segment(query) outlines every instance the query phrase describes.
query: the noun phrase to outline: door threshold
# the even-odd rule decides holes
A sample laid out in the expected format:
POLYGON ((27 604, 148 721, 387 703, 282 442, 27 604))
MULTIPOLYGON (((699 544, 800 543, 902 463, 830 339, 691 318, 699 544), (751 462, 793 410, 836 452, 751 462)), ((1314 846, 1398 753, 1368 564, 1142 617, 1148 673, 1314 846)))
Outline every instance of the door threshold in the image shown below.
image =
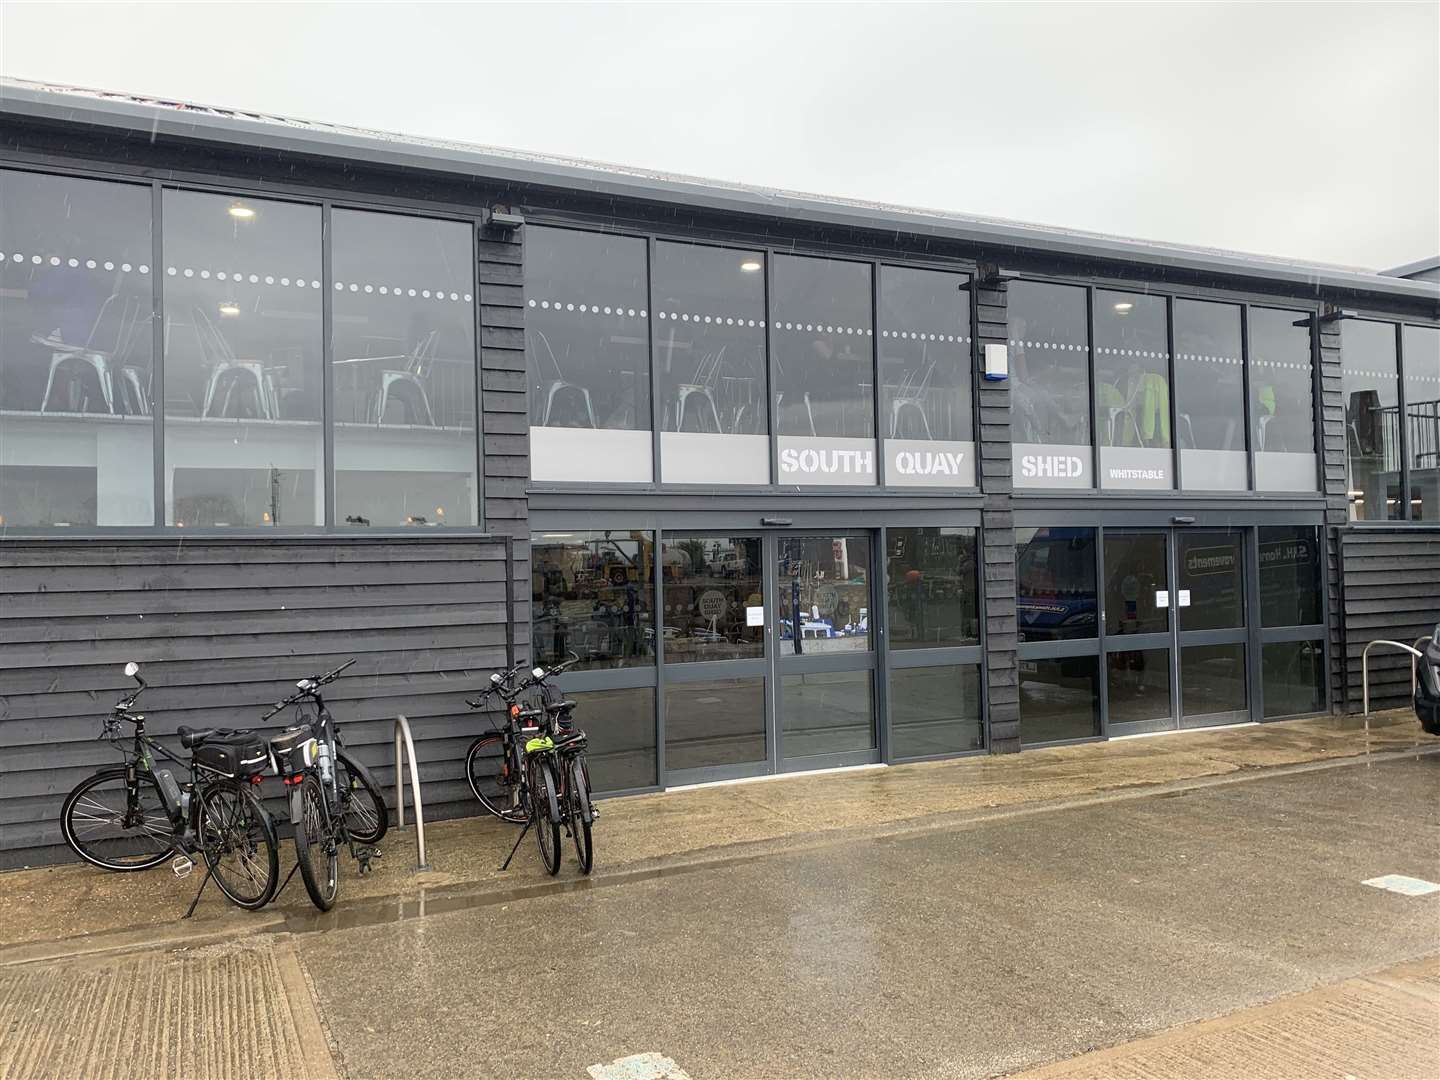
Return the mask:
POLYGON ((1221 723, 1210 725, 1168 728, 1152 731, 1110 736, 1107 740, 1111 742, 1171 735, 1190 732, 1209 731, 1224 729, 1238 729, 1248 727, 1261 727, 1261 723, 1257 721, 1246 721, 1235 723, 1221 723))
POLYGON ((760 775, 671 786, 664 789, 666 793, 695 790, 699 789, 787 779, 824 774, 834 774, 888 768, 885 762, 845 766, 839 766, 791 772, 768 773, 760 775))

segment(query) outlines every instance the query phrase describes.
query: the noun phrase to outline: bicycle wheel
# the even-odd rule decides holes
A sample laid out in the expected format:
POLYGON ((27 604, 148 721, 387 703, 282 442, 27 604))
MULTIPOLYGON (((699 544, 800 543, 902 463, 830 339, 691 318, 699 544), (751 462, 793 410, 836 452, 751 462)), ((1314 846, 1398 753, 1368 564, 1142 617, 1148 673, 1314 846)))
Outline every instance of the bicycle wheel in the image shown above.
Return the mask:
POLYGON ((112 871, 127 872, 152 868, 166 861, 172 851, 173 829, 156 781, 149 771, 137 768, 134 803, 130 799, 124 767, 100 770, 84 780, 67 795, 61 810, 62 833, 67 844, 79 857, 95 866, 112 871))
POLYGON ((471 745, 466 755, 465 774, 472 792, 487 812, 500 819, 519 824, 526 820, 526 810, 513 799, 513 786, 509 781, 509 772, 504 751, 503 738, 499 733, 478 737, 471 745))
POLYGON ((388 812, 384 798, 368 771, 354 762, 343 751, 337 753, 336 770, 337 789, 347 831, 352 839, 358 844, 373 845, 382 840, 388 829, 388 812))
POLYGON ((561 861, 560 834, 560 814, 556 798, 556 782, 550 763, 543 759, 534 762, 531 770, 532 790, 532 801, 537 841, 543 865, 549 875, 554 876, 558 873, 561 861))
POLYGON ((292 812, 295 827, 294 840, 298 865, 306 890, 315 906, 322 911, 328 911, 334 904, 338 894, 339 849, 337 841, 325 803, 325 792, 319 777, 308 770, 303 777, 299 790, 291 796, 297 812, 292 812))
POLYGON ((216 882, 228 898, 238 906, 251 910, 261 908, 273 898, 279 882, 278 840, 274 823, 249 784, 228 781, 206 786, 195 793, 194 824, 196 841, 216 882))
POLYGON ((593 816, 583 761, 577 756, 565 763, 569 773, 567 800, 569 808, 570 827, 582 873, 589 875, 593 867, 593 845, 592 830, 593 816))

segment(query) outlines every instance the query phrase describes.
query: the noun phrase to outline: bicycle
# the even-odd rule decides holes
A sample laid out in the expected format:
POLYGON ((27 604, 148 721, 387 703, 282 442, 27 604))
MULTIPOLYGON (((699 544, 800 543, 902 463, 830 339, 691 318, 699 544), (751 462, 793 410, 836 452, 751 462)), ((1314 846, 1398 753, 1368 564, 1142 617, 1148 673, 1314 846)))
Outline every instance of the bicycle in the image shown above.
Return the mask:
POLYGON ((475 738, 467 750, 465 764, 466 779, 474 795, 486 811, 499 819, 519 824, 527 819, 528 811, 521 803, 521 781, 524 776, 522 746, 516 723, 520 707, 517 700, 524 687, 513 682, 527 663, 523 660, 513 668, 490 675, 490 685, 478 699, 466 699, 467 706, 478 711, 484 709, 492 695, 499 696, 504 702, 507 723, 475 738))
POLYGON ((549 680, 564 671, 576 661, 572 660, 549 670, 536 669, 527 685, 540 687, 540 707, 546 719, 556 763, 555 773, 559 784, 558 798, 562 820, 574 843, 582 874, 592 873, 594 856, 592 826, 599 813, 593 806, 587 756, 588 736, 574 724, 573 714, 577 702, 563 698, 549 680))
POLYGON ((148 685, 132 661, 123 670, 139 684, 134 693, 118 702, 103 722, 100 738, 109 739, 126 759, 123 766, 100 769, 71 790, 61 807, 61 828, 66 843, 82 860, 103 869, 124 873, 150 869, 171 858, 176 877, 186 877, 194 867, 193 853, 199 852, 208 868, 186 918, 193 913, 205 886, 212 876, 231 903, 251 911, 262 907, 274 897, 279 880, 278 841, 275 825, 256 793, 266 760, 260 738, 253 731, 177 728, 181 745, 193 755, 188 763, 145 733, 145 715, 131 710, 148 685), (156 754, 187 770, 190 778, 181 783, 168 768, 155 769, 156 754), (135 725, 130 749, 123 748, 122 723, 135 725))
POLYGON ((366 767, 350 758, 341 748, 338 726, 324 703, 321 690, 356 662, 353 658, 330 672, 297 681, 298 692, 279 702, 260 719, 267 720, 289 707, 309 703, 316 713, 268 740, 270 766, 287 787, 298 867, 309 897, 320 911, 329 911, 338 897, 340 849, 347 848, 363 874, 369 871, 371 860, 379 855, 374 846, 388 829, 388 813, 378 785, 366 767))

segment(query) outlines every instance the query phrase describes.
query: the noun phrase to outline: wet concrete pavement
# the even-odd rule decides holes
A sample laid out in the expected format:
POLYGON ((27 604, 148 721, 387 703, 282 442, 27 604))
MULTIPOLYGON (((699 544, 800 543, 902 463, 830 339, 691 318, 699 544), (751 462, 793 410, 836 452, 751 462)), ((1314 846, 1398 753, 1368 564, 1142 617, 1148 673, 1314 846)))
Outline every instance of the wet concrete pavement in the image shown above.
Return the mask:
POLYGON ((605 887, 570 891, 294 939, 349 1076, 581 1076, 593 1064, 648 1051, 663 1053, 693 1077, 982 1077, 1000 1075, 1338 981, 1440 950, 1440 894, 1410 899, 1360 884, 1385 872, 1434 878, 1440 870, 1440 758, 1429 756, 1286 775, 872 838, 860 838, 605 887))

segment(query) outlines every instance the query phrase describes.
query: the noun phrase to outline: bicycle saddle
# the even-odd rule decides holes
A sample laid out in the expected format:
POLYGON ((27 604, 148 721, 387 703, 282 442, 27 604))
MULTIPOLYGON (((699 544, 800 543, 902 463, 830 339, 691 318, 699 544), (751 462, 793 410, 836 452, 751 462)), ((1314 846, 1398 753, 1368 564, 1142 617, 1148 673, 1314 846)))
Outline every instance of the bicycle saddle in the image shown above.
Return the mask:
POLYGON ((193 749, 215 734, 216 729, 197 729, 182 725, 176 728, 182 747, 189 749, 193 749))
POLYGON ((563 701, 548 703, 544 706, 546 710, 553 713, 568 710, 572 710, 576 707, 577 702, 573 700, 563 700, 563 701))

